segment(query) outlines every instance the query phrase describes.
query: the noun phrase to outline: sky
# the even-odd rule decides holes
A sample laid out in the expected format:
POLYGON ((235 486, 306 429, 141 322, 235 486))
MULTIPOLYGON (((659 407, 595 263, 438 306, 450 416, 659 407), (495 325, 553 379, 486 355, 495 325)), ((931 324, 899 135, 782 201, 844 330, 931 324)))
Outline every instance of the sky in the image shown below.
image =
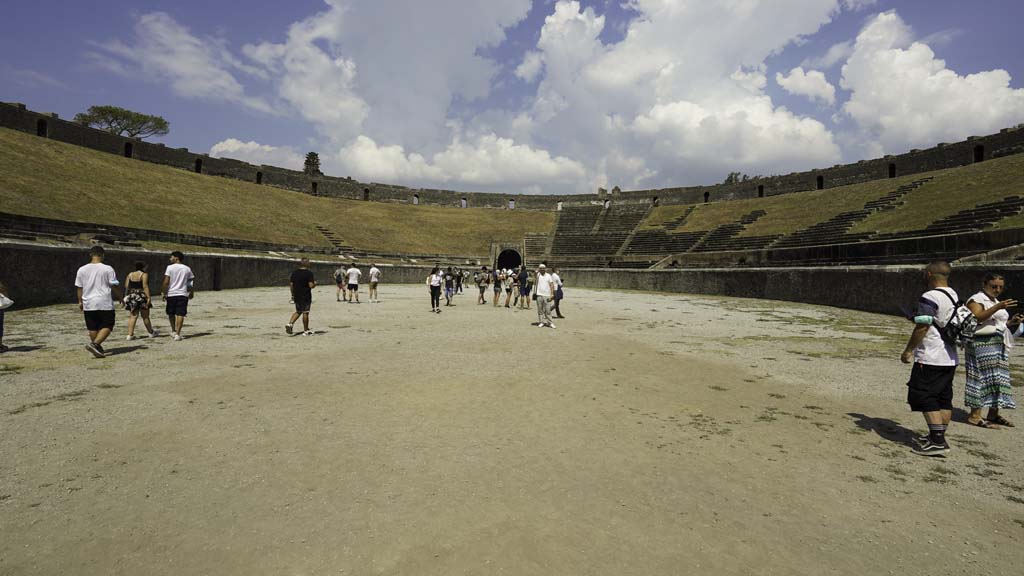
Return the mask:
POLYGON ((1019 0, 513 0, 292 0, 288 2, 102 0, 74 3, 39 0, 8 5, 0 22, 0 99, 70 118, 92 105, 114 105, 167 118, 172 131, 155 142, 255 163, 301 168, 305 152, 317 151, 325 174, 415 187, 531 194, 593 193, 600 187, 630 190, 719 183, 731 172, 767 176, 896 154, 1024 123, 1024 59, 1017 39, 1024 6, 1019 0))

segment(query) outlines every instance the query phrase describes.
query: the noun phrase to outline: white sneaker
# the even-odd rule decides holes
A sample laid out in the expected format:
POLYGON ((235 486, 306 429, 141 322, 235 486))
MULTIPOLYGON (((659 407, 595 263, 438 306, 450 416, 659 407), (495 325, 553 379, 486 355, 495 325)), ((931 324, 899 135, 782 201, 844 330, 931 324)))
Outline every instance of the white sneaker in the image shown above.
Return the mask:
POLYGON ((150 338, 155 338, 159 336, 159 331, 155 329, 147 336, 150 338))
POLYGON ((546 326, 542 323, 538 323, 537 326, 539 328, 543 328, 546 326))
POLYGON ((557 327, 552 323, 548 323, 548 327, 554 329, 557 327))
POLYGON ((136 339, 137 338, 133 335, 127 335, 126 338, 127 341, 131 341, 136 339))
POLYGON ((172 331, 172 336, 173 340, 178 341, 182 340, 182 338, 179 333, 173 332, 172 331))
POLYGON ((314 335, 314 332, 311 330, 307 330, 303 332, 302 331, 302 336, 310 336, 314 335))

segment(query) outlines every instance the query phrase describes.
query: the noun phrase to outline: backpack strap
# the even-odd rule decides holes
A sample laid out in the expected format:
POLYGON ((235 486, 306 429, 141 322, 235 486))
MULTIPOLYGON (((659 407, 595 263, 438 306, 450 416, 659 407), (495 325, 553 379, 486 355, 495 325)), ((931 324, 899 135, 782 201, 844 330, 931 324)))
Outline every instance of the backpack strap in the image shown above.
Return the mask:
MULTIPOLYGON (((952 303, 953 307, 952 313, 950 317, 946 322, 947 323, 955 317, 957 308, 962 304, 957 301, 946 291, 939 288, 934 289, 938 291, 947 297, 948 300, 952 303)), ((946 325, 944 323, 943 327, 946 325)))

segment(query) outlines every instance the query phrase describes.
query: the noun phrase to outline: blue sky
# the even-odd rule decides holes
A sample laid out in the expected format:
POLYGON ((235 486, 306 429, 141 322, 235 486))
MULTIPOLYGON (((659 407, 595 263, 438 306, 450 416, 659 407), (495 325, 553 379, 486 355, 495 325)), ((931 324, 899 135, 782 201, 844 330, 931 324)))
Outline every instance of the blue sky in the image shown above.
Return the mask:
POLYGON ((768 175, 852 161, 992 132, 1024 121, 1024 63, 1014 39, 1024 8, 1015 1, 769 0, 582 0, 499 0, 296 0, 285 2, 104 1, 74 4, 46 0, 8 5, 0 31, 0 98, 69 117, 93 104, 113 104, 166 117, 172 125, 165 144, 244 160, 297 167, 305 151, 316 150, 328 174, 414 186, 531 193, 581 193, 616 185, 630 189, 719 182, 730 171, 768 175))

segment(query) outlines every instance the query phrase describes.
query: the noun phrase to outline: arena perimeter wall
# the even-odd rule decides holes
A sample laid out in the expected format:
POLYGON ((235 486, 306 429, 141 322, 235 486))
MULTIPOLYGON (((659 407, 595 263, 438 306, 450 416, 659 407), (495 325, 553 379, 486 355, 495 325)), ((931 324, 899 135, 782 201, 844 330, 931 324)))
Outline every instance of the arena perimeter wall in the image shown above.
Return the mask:
MULTIPOLYGON (((912 306, 924 288, 923 266, 858 266, 852 267, 739 268, 654 270, 590 269, 563 269, 567 302, 572 303, 574 287, 711 295, 788 301, 831 306, 888 314, 900 314, 900 305, 912 306)), ((88 261, 88 249, 83 247, 54 247, 29 244, 0 244, 0 278, 7 286, 17 308, 75 302, 74 276, 78 268, 88 261)), ((293 259, 197 254, 188 256, 185 261, 196 272, 196 290, 207 290, 275 286, 285 287, 297 261, 293 259)), ((1024 300, 1024 265, 967 264, 955 266, 951 284, 963 298, 979 290, 983 275, 989 271, 997 271, 1006 277, 1007 291, 1004 297, 1024 300)), ((167 254, 125 250, 108 250, 106 260, 123 280, 137 259, 147 262, 151 275, 151 291, 157 295, 167 261, 167 254)), ((383 284, 421 284, 429 272, 429 266, 383 266, 383 284)), ((330 286, 335 263, 314 264, 312 268, 321 285, 330 286)))

